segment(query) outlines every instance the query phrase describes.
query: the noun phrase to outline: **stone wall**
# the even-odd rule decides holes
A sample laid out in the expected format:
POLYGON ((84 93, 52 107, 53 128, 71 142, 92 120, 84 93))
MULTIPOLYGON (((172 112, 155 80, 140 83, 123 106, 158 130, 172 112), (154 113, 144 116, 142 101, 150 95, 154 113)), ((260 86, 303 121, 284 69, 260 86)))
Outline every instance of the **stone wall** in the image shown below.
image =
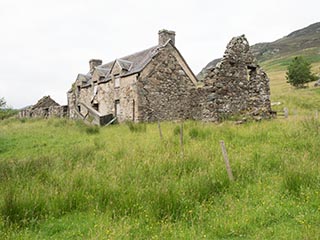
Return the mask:
POLYGON ((208 69, 205 73, 204 81, 205 87, 210 92, 206 101, 199 104, 206 106, 203 111, 214 111, 217 119, 221 119, 227 116, 236 114, 258 116, 268 117, 271 110, 269 80, 266 74, 257 63, 256 60, 250 51, 249 43, 248 42, 244 35, 233 38, 229 43, 222 59, 214 68, 208 69))
POLYGON ((120 111, 117 117, 118 122, 131 121, 136 121, 136 116, 138 115, 137 100, 137 92, 136 88, 137 74, 126 76, 120 78, 120 86, 115 88, 115 77, 112 75, 111 79, 107 81, 103 82, 99 82, 94 79, 92 79, 94 83, 92 83, 84 87, 76 87, 68 92, 68 101, 70 118, 78 119, 79 115, 75 112, 80 108, 80 112, 82 116, 86 116, 89 110, 85 108, 78 103, 83 103, 93 108, 95 104, 98 106, 98 112, 102 115, 107 115, 111 114, 115 116, 115 101, 119 100, 120 104, 120 111))
POLYGON ((99 105, 99 111, 102 115, 106 115, 111 114, 115 115, 115 101, 119 100, 120 108, 119 114, 117 117, 118 122, 131 121, 135 121, 138 114, 137 109, 137 92, 136 88, 137 74, 133 74, 125 77, 120 78, 119 83, 120 81, 120 86, 115 88, 114 80, 114 76, 112 76, 112 79, 106 83, 102 83, 98 85, 98 88, 96 100, 99 105))
MULTIPOLYGON (((78 102, 81 102, 86 104, 90 106, 91 105, 91 101, 93 97, 93 87, 91 86, 87 86, 89 87, 83 87, 78 95, 78 102)), ((87 110, 84 108, 80 106, 80 113, 85 116, 87 114, 87 110)), ((77 106, 78 108, 79 111, 79 106, 77 106)))
POLYGON ((76 94, 74 89, 70 89, 72 90, 68 91, 67 95, 68 107, 68 112, 69 118, 74 119, 78 118, 77 117, 76 113, 75 112, 76 106, 77 108, 76 103, 76 94))
MULTIPOLYGON (((264 117, 269 117, 271 112, 269 80, 266 74, 256 61, 250 50, 249 44, 245 36, 235 37, 229 43, 222 59, 215 67, 207 69, 204 75, 204 86, 198 87, 197 79, 179 52, 172 43, 164 40, 167 35, 161 35, 159 39, 161 43, 157 49, 157 54, 153 55, 151 61, 140 71, 120 78, 120 86, 115 86, 115 76, 123 74, 126 69, 122 69, 116 60, 110 74, 110 78, 100 82, 100 75, 91 70, 92 79, 83 85, 82 79, 78 78, 72 90, 68 92, 68 103, 71 119, 80 117, 76 112, 79 101, 91 107, 98 107, 99 114, 104 116, 111 114, 116 115, 115 102, 119 102, 121 108, 117 116, 118 122, 130 121, 141 122, 163 120, 177 120, 190 119, 208 121, 219 121, 231 115, 246 115, 264 117)), ((88 113, 88 109, 82 107, 80 111, 83 116, 88 113)))
POLYGON ((61 117, 66 117, 68 113, 68 106, 61 106, 57 103, 49 96, 45 96, 42 98, 34 105, 21 110, 19 113, 19 117, 24 118, 31 118, 29 117, 38 118, 61 117))
POLYGON ((48 118, 55 117, 60 118, 67 117, 68 113, 68 106, 51 106, 48 108, 38 108, 32 109, 32 107, 27 108, 20 111, 19 113, 19 117, 22 118, 48 118))
POLYGON ((143 71, 138 81, 138 121, 174 120, 191 118, 190 106, 191 102, 191 89, 195 89, 195 85, 185 72, 175 55, 175 49, 169 44, 160 50, 160 51, 143 71))

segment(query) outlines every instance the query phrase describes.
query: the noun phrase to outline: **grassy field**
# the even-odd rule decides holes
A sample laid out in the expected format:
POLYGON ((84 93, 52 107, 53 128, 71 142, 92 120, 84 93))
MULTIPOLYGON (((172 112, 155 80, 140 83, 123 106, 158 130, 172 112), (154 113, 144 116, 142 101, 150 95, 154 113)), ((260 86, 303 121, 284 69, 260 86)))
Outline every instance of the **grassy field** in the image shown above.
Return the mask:
POLYGON ((317 239, 320 234, 320 180, 319 173, 320 121, 312 118, 298 119, 291 117, 287 120, 281 119, 237 126, 231 123, 211 124, 188 122, 184 123, 185 135, 184 153, 182 157, 179 141, 179 123, 162 123, 164 139, 160 139, 157 126, 153 124, 133 126, 134 132, 126 125, 103 128, 95 128, 64 120, 10 121, 1 121, 0 176, 0 208, 1 212, 0 239, 268 239, 317 239), (235 180, 233 183, 228 180, 219 146, 219 139, 225 140, 235 180))
POLYGON ((320 239, 320 119, 315 117, 315 111, 320 109, 320 88, 293 89, 286 82, 283 69, 277 66, 268 70, 271 80, 272 100, 282 102, 273 109, 280 111, 285 107, 289 108, 290 117, 236 125, 232 121, 218 124, 188 121, 184 123, 184 153, 181 153, 179 123, 167 122, 161 123, 164 139, 160 138, 157 124, 126 124, 100 128, 62 119, 36 120, 0 120, 0 239, 320 239), (229 182, 218 140, 225 141, 235 181, 229 182))

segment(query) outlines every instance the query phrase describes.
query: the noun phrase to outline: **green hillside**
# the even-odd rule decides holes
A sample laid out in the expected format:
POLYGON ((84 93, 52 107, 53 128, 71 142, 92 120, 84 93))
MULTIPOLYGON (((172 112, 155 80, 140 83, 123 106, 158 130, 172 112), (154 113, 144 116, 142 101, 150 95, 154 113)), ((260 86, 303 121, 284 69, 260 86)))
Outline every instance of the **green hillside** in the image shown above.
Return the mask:
MULTIPOLYGON (((270 43, 259 43, 251 46, 251 51, 256 57, 259 63, 266 71, 269 76, 271 81, 271 85, 275 84, 279 84, 279 80, 282 84, 285 80, 285 71, 288 65, 292 59, 296 56, 304 56, 309 62, 313 64, 313 70, 316 74, 320 74, 320 22, 311 25, 305 28, 295 31, 282 38, 270 43)), ((219 59, 215 59, 207 64, 204 69, 217 63, 219 59)), ((203 79, 203 69, 198 75, 199 79, 203 79)))
POLYGON ((251 50, 256 57, 259 62, 262 62, 283 57, 292 55, 297 54, 302 54, 310 57, 310 61, 319 61, 319 57, 315 59, 311 57, 319 55, 320 41, 320 22, 311 25, 305 28, 295 31, 284 37, 273 42, 269 43, 259 43, 252 46, 251 50), (312 51, 313 48, 316 51, 312 51))

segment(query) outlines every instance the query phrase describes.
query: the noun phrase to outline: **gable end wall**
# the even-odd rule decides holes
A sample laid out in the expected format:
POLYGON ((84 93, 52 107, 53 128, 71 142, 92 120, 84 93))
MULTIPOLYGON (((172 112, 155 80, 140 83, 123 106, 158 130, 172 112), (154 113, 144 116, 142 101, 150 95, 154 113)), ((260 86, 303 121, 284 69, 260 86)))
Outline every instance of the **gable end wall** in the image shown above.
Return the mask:
POLYGON ((159 50, 159 52, 143 71, 139 77, 137 84, 138 94, 138 121, 172 120, 187 119, 192 118, 191 113, 191 90, 196 88, 194 83, 183 68, 181 64, 181 59, 178 59, 176 49, 169 44, 167 46, 159 50))

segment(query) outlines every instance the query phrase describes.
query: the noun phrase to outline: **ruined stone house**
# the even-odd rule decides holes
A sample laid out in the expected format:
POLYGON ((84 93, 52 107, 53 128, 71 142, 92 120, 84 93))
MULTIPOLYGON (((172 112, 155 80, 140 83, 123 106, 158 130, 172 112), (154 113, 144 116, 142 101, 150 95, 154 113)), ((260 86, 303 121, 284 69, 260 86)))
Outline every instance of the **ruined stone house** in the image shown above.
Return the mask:
POLYGON ((20 110, 19 115, 20 118, 40 118, 59 117, 66 117, 67 115, 68 110, 68 106, 61 106, 56 102, 49 96, 44 96, 44 97, 40 99, 37 103, 33 105, 20 110))
POLYGON ((201 107, 200 111, 202 115, 199 119, 206 119, 217 120, 232 115, 244 115, 254 117, 258 119, 270 117, 271 109, 269 79, 267 75, 257 63, 257 61, 251 52, 249 44, 244 35, 232 38, 227 47, 223 57, 215 66, 209 66, 204 73, 204 86, 197 92, 201 92, 200 96, 205 96, 206 99, 200 99, 199 102, 201 107))
POLYGON ((259 67, 250 51, 248 42, 244 36, 233 38, 228 45, 223 58, 217 65, 206 70, 204 84, 199 82, 175 45, 175 31, 160 30, 158 37, 158 44, 150 48, 115 60, 105 64, 100 60, 92 59, 89 63, 90 68, 88 74, 78 74, 76 80, 68 92, 68 109, 70 118, 80 118, 95 124, 104 124, 116 117, 119 122, 129 121, 140 122, 162 120, 171 120, 192 119, 210 121, 217 121, 228 115, 243 114, 268 117, 271 110, 270 105, 270 97, 269 80, 265 72, 259 67))

